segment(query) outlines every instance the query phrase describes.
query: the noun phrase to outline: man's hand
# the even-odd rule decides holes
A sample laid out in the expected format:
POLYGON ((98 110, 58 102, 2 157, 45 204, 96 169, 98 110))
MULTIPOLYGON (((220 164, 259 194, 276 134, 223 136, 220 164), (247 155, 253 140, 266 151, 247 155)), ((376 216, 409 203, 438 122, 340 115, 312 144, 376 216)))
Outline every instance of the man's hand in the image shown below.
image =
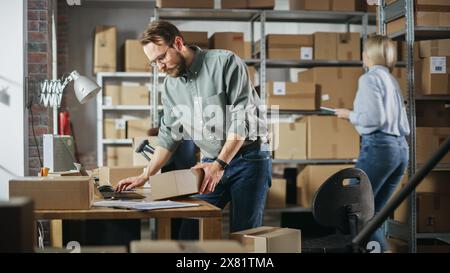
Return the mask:
POLYGON ((124 191, 125 190, 129 190, 133 188, 143 186, 148 179, 144 175, 140 175, 140 176, 126 178, 121 180, 117 185, 115 190, 118 192, 124 191))
POLYGON ((200 194, 206 194, 214 191, 215 188, 217 184, 218 184, 222 177, 224 172, 221 168, 219 164, 216 162, 212 162, 210 163, 200 163, 191 168, 194 169, 203 169, 205 173, 204 179, 200 188, 200 194))
POLYGON ((335 114, 338 118, 349 119, 349 116, 351 111, 347 109, 335 109, 335 114))

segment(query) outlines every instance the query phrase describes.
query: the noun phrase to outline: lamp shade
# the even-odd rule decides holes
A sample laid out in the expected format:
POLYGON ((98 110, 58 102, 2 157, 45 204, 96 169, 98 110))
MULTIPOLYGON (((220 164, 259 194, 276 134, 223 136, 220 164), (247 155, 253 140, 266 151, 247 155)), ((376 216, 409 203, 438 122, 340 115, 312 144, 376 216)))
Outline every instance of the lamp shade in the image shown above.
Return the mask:
POLYGON ((85 104, 88 100, 97 95, 97 94, 101 89, 101 87, 94 81, 84 76, 82 76, 76 71, 74 71, 70 74, 74 81, 74 90, 77 98, 81 104, 85 104))

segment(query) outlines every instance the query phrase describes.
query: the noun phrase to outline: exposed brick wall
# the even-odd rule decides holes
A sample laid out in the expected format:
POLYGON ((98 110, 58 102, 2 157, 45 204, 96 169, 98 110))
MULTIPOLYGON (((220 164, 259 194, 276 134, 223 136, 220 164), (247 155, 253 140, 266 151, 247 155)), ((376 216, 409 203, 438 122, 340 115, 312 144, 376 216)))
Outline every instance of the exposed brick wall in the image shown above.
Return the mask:
POLYGON ((42 135, 52 131, 52 114, 51 110, 38 105, 39 86, 39 82, 44 79, 50 78, 51 74, 51 58, 50 15, 50 0, 28 0, 27 20, 28 32, 28 65, 28 90, 29 98, 32 98, 32 105, 33 117, 29 114, 29 145, 28 150, 29 156, 28 160, 29 164, 28 174, 34 176, 39 172, 40 164, 38 156, 38 149, 42 159, 42 135), (37 147, 33 136, 32 121, 34 125, 34 130, 37 141, 37 147))

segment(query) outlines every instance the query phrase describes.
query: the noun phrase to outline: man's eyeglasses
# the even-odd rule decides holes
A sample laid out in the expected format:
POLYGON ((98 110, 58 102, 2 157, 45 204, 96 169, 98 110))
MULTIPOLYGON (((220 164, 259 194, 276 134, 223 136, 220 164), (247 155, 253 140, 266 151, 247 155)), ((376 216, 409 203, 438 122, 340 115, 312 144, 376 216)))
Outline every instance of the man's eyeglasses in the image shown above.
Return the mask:
POLYGON ((150 62, 150 65, 154 67, 156 67, 156 66, 158 63, 162 63, 165 59, 167 57, 167 53, 170 48, 170 46, 169 46, 164 53, 155 58, 154 60, 150 62))

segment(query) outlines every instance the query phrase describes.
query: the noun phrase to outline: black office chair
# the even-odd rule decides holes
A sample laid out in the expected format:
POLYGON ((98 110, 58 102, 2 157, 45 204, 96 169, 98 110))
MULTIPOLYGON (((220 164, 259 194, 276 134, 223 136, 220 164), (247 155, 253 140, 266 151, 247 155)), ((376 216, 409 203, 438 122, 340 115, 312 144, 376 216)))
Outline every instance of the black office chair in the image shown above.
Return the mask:
POLYGON ((316 193, 312 203, 312 210, 314 218, 320 225, 335 228, 337 232, 329 236, 307 240, 303 241, 302 252, 308 252, 326 253, 335 252, 352 252, 351 241, 368 222, 374 215, 374 199, 371 184, 368 177, 362 170, 355 168, 347 168, 336 173, 327 179, 320 187, 316 193), (344 180, 350 179, 350 183, 344 185, 344 180))

